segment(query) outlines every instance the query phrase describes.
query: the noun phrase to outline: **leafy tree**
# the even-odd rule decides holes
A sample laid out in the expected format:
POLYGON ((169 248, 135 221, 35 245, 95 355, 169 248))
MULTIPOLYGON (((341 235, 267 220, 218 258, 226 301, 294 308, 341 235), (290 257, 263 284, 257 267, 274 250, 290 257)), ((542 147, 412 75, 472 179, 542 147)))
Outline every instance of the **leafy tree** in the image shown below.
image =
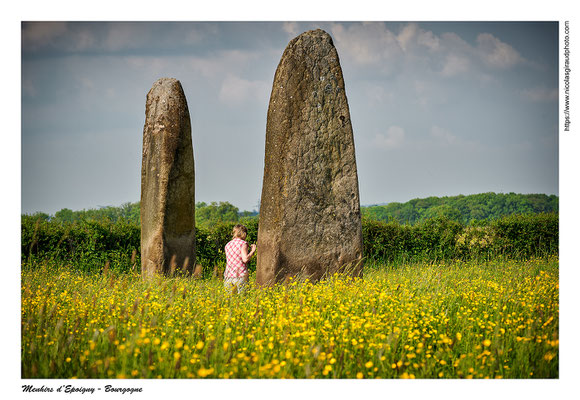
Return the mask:
POLYGON ((239 209, 228 202, 212 202, 208 205, 203 202, 196 203, 196 225, 206 227, 225 222, 239 222, 239 209))
POLYGON ((451 206, 447 204, 443 204, 434 206, 426 210, 424 214, 423 219, 439 218, 443 217, 448 219, 459 223, 463 223, 463 216, 460 210, 451 206))
POLYGON ((64 208, 59 211, 55 213, 55 220, 62 223, 65 222, 73 222, 75 218, 74 213, 73 211, 67 208, 64 208))
POLYGON ((48 221, 50 221, 51 217, 49 214, 42 212, 36 212, 30 216, 33 220, 48 221))

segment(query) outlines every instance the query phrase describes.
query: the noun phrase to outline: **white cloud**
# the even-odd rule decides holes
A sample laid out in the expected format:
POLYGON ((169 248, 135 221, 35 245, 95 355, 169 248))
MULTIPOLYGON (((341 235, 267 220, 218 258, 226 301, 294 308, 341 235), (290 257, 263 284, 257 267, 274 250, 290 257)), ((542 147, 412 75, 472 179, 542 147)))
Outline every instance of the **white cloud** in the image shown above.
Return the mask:
POLYGON ((406 25, 405 25, 397 36, 397 40, 401 48, 408 53, 415 53, 415 55, 421 55, 425 47, 430 51, 437 51, 440 47, 440 39, 430 31, 426 31, 422 29, 415 23, 411 23, 406 25))
POLYGON ((470 62, 468 58, 455 54, 449 54, 446 58, 441 73, 443 76, 450 77, 465 73, 470 70, 470 62))
POLYGON ((106 97, 110 99, 115 98, 117 95, 117 91, 113 88, 106 88, 105 93, 106 93, 106 97))
POLYGON ((282 28, 289 36, 289 37, 293 37, 298 35, 300 33, 298 24, 295 22, 287 22, 283 23, 282 28))
POLYGON ((487 65, 497 68, 509 68, 514 66, 519 63, 523 62, 524 60, 514 48, 508 44, 503 42, 489 33, 483 33, 478 35, 477 40, 477 52, 487 65))
POLYGON ((331 31, 338 49, 343 58, 357 67, 370 67, 382 73, 421 73, 421 71, 436 71, 446 78, 465 75, 482 80, 489 69, 507 69, 527 61, 513 47, 489 33, 480 33, 474 46, 455 33, 447 32, 437 35, 430 31, 422 29, 415 23, 405 24, 397 34, 390 30, 386 24, 381 22, 368 22, 349 25, 331 24, 331 31))
POLYGON ((437 51, 440 47, 440 39, 430 31, 423 31, 421 30, 418 35, 417 39, 417 43, 428 48, 432 51, 437 51))
POLYGON ((89 78, 85 76, 81 76, 77 78, 77 82, 79 83, 80 89, 81 90, 91 90, 95 88, 95 84, 92 79, 89 78))
POLYGON ((435 145, 440 148, 447 148, 460 153, 464 153, 464 154, 489 150, 486 145, 478 141, 465 138, 461 132, 457 135, 445 128, 433 124, 428 135, 433 139, 424 143, 431 148, 435 145))
POLYGON ((538 87, 534 88, 526 89, 521 92, 522 96, 528 100, 535 102, 550 102, 557 101, 559 97, 558 89, 549 89, 545 87, 538 87))
POLYGON ((384 23, 374 22, 366 22, 361 24, 355 24, 351 25, 346 28, 340 24, 333 24, 331 28, 335 43, 341 54, 345 54, 353 63, 362 66, 377 66, 383 69, 389 69, 389 62, 397 62, 401 60, 403 55, 403 51, 395 34, 388 29, 384 23))
POLYGON ((458 140, 457 137, 447 130, 439 127, 437 126, 432 126, 431 131, 430 133, 432 137, 443 143, 447 145, 451 145, 456 144, 458 140))
POLYGON ((412 40, 417 36, 418 28, 417 24, 412 23, 405 26, 401 31, 397 37, 399 44, 404 51, 406 51, 412 40))
POLYGON ((443 50, 447 52, 467 52, 471 50, 472 46, 463 39, 457 34, 453 32, 446 32, 441 34, 441 39, 443 46, 443 50))
POLYGON ((472 77, 484 82, 489 82, 490 78, 487 67, 492 70, 501 69, 508 69, 526 61, 513 47, 488 33, 482 33, 478 35, 476 40, 477 46, 472 46, 455 33, 444 33, 438 39, 435 35, 429 39, 432 46, 438 49, 437 53, 439 57, 443 57, 441 66, 440 74, 446 77, 453 77, 461 75, 469 75, 472 77))
POLYGON ((406 135, 404 129, 398 126, 390 126, 385 134, 376 134, 374 142, 376 146, 387 149, 393 149, 398 148, 402 146, 405 140, 406 135))
POLYGON ((253 81, 244 79, 234 75, 228 74, 222 83, 222 84, 219 94, 219 100, 225 104, 236 105, 249 101, 262 98, 267 98, 268 92, 268 84, 263 81, 253 81))

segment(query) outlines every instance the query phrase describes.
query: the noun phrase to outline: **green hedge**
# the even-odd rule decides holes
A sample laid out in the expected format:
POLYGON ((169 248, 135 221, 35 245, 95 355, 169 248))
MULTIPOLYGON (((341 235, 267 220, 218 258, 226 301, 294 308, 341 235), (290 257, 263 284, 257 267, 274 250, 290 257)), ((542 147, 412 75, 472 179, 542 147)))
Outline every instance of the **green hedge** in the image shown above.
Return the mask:
POLYGON ((540 254, 557 254, 559 247, 559 223, 558 214, 554 213, 539 213, 541 214, 519 215, 511 215, 493 222, 492 224, 497 244, 497 249, 500 253, 516 257, 528 257, 540 254))
POLYGON ((123 270, 137 268, 140 264, 140 226, 136 223, 121 219, 114 223, 108 220, 102 221, 96 221, 92 220, 70 223, 51 222, 29 216, 23 216, 21 228, 21 249, 22 261, 36 262, 47 260, 56 260, 84 270, 101 270, 107 261, 112 265, 123 270))
POLYGON ((396 222, 387 223, 363 218, 363 237, 364 253, 367 258, 374 261, 392 263, 419 261, 486 259, 501 257, 518 259, 549 255, 558 253, 559 222, 557 213, 539 213, 537 214, 511 215, 481 224, 476 222, 466 226, 445 217, 437 217, 425 220, 415 225, 402 225, 396 222))
MULTIPOLYGON (((519 259, 558 253, 558 213, 541 213, 525 215, 513 215, 482 224, 475 223, 466 226, 444 217, 435 217, 414 225, 402 225, 395 222, 387 223, 363 218, 363 234, 364 254, 367 259, 379 263, 397 263, 419 261, 486 259, 501 257, 519 259)), ((21 262, 32 264, 49 260, 55 260, 83 270, 101 270, 108 261, 111 268, 125 271, 140 268, 140 226, 136 223, 122 219, 115 222, 107 221, 85 221, 70 223, 51 222, 30 216, 22 216, 21 262)), ((231 239, 234 222, 214 224, 211 228, 196 227, 197 262, 203 265, 205 274, 211 274, 216 266, 223 270, 225 263, 224 245, 231 239)), ((257 240, 258 218, 249 218, 242 221, 248 228, 248 241, 254 244, 257 240)), ((250 270, 255 270, 255 257, 249 265, 250 270)))

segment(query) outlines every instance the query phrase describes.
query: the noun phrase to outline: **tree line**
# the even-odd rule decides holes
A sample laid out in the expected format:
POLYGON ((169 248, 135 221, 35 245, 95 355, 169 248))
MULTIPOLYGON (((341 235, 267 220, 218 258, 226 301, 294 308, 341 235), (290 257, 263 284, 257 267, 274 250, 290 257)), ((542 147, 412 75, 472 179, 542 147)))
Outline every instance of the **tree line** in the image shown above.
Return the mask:
MULTIPOLYGON (((437 217, 443 217, 462 224, 471 224, 477 221, 488 221, 495 220, 508 215, 518 214, 557 213, 559 209, 559 199, 557 195, 534 194, 518 194, 514 193, 502 194, 490 193, 444 197, 432 197, 414 199, 404 203, 393 202, 383 205, 362 206, 361 210, 362 216, 371 220, 413 225, 437 217)), ((72 211, 66 207, 52 215, 40 212, 31 215, 36 219, 64 223, 79 221, 91 221, 108 220, 112 222, 123 220, 140 223, 140 202, 128 202, 118 207, 110 206, 78 211, 72 211)), ((240 211, 237 207, 227 202, 197 202, 195 206, 196 212, 196 226, 208 228, 218 223, 238 222, 250 218, 257 218, 258 211, 240 211)))
POLYGON ((443 217, 462 224, 469 224, 479 221, 492 221, 509 215, 518 214, 559 213, 559 199, 557 195, 534 194, 522 194, 510 193, 506 194, 489 192, 480 194, 445 197, 439 197, 417 198, 404 203, 395 202, 384 205, 374 205, 361 208, 362 215, 373 220, 387 222, 394 222, 413 225, 437 217, 443 217))
MULTIPOLYGON (((122 220, 139 224, 140 222, 140 202, 129 202, 117 207, 109 206, 92 209, 76 211, 66 208, 61 209, 53 215, 42 212, 37 212, 33 214, 24 214, 36 220, 47 221, 57 223, 69 223, 85 221, 109 221, 114 223, 122 220)), ((242 219, 257 217, 258 213, 255 211, 241 211, 236 207, 227 201, 225 202, 197 202, 195 208, 196 226, 207 227, 219 223, 238 222, 242 219)))

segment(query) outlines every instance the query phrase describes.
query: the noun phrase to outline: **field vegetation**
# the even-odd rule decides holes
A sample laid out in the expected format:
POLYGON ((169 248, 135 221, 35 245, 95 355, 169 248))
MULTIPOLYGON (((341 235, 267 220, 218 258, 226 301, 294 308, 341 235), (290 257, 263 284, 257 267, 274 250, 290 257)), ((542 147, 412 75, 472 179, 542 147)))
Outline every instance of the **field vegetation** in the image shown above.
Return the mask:
POLYGON ((241 295, 226 293, 219 279, 193 279, 181 277, 145 282, 136 273, 120 273, 110 269, 99 274, 79 271, 48 262, 32 268, 25 265, 22 272, 22 375, 26 378, 347 378, 558 378, 559 335, 558 261, 556 256, 525 261, 463 262, 403 265, 396 267, 368 266, 363 280, 336 276, 316 284, 297 280, 265 290, 256 289, 252 282, 248 291, 241 295))
POLYGON ((254 284, 255 259, 250 265, 250 289, 243 294, 227 293, 220 278, 226 261, 223 251, 236 221, 247 225, 249 242, 256 242, 259 216, 241 213, 228 203, 198 204, 199 219, 196 228, 197 262, 202 265, 202 275, 194 277, 178 274, 145 282, 140 275, 140 230, 137 204, 101 209, 111 216, 98 215, 95 210, 68 213, 23 215, 21 245, 21 349, 23 378, 514 378, 559 378, 558 212, 513 214, 486 220, 459 221, 442 214, 408 224, 364 216, 363 221, 365 268, 363 280, 336 275, 314 284, 299 277, 269 289, 257 289, 254 284))

